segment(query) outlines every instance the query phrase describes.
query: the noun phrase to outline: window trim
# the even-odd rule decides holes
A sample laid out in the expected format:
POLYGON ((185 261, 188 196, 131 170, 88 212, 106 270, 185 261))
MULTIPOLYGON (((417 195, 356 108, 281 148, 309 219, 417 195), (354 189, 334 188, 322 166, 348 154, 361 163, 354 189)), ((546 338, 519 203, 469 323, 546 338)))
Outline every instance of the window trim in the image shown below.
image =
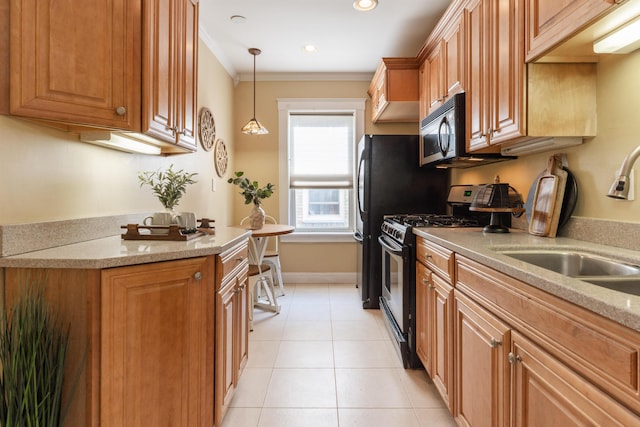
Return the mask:
MULTIPOLYGON (((277 99, 279 119, 279 187, 287 190, 279 192, 279 208, 280 218, 288 218, 289 212, 289 178, 288 174, 289 164, 289 153, 288 140, 289 136, 288 117, 291 111, 319 112, 336 111, 350 111, 355 112, 355 126, 354 157, 358 141, 363 137, 365 128, 365 116, 366 98, 283 98, 277 99)), ((292 242, 338 242, 353 241, 352 234, 343 232, 331 232, 299 233, 295 232, 286 236, 281 236, 283 241, 292 242)), ((352 192, 355 199, 355 186, 352 192)))

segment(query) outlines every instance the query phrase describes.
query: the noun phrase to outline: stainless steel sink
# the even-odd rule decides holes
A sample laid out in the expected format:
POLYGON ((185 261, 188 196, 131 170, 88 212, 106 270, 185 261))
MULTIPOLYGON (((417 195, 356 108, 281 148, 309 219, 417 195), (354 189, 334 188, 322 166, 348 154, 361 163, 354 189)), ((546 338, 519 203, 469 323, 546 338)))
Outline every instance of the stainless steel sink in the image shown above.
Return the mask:
POLYGON ((589 278, 584 280, 595 285, 625 293, 640 296, 640 276, 625 276, 623 277, 619 276, 617 277, 589 278))
POLYGON ((499 251, 500 253, 537 266, 563 274, 567 276, 580 278, 586 276, 617 276, 640 275, 640 266, 628 264, 623 262, 591 254, 576 251, 566 250, 539 250, 509 250, 499 251))

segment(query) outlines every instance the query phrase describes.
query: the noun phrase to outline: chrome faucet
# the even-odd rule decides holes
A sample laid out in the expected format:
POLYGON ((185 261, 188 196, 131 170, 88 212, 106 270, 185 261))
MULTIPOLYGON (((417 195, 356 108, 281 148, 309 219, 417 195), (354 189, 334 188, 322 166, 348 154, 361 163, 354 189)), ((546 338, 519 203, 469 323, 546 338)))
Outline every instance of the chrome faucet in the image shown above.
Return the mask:
POLYGON ((620 199, 628 199, 631 170, 635 162, 640 156, 640 146, 638 146, 624 159, 618 175, 616 179, 613 183, 607 195, 609 197, 620 199))

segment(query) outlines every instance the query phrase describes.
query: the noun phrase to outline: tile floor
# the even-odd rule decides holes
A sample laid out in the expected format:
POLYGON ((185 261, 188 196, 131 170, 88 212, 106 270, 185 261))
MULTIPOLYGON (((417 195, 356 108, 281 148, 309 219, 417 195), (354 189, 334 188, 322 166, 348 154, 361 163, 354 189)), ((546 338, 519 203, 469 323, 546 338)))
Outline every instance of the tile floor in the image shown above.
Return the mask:
POLYGON ((254 331, 250 333, 249 360, 222 427, 334 427, 355 426, 378 427, 427 427, 456 426, 433 385, 423 370, 405 370, 389 339, 379 310, 362 310, 358 290, 352 285, 319 285, 286 285, 286 295, 279 298, 282 309, 279 316, 256 309, 254 316, 254 331))

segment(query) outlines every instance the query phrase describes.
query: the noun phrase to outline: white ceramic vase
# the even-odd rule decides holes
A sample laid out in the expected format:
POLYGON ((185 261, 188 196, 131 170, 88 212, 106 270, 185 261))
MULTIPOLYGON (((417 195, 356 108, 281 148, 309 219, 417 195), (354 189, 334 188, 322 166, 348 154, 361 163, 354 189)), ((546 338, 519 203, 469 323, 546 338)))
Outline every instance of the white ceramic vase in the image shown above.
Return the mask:
POLYGON ((249 215, 250 224, 250 228, 253 230, 261 229, 265 223, 265 213, 260 204, 254 204, 253 208, 249 215))

